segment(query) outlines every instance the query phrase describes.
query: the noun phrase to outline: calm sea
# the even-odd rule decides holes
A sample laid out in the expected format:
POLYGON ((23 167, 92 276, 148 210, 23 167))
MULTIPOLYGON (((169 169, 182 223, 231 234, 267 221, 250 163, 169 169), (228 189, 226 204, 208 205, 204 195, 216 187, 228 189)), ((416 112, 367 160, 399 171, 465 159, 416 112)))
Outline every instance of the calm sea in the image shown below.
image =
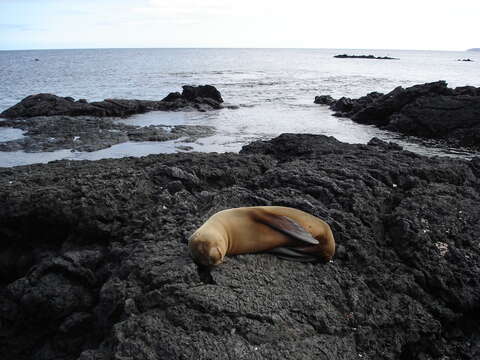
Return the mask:
MULTIPOLYGON (((154 124, 189 124, 214 126, 217 130, 214 136, 202 139, 195 143, 180 144, 192 146, 195 151, 238 151, 244 144, 257 139, 268 139, 285 132, 322 134, 334 136, 339 140, 352 143, 366 143, 374 136, 399 143, 407 149, 429 155, 457 155, 468 158, 469 153, 442 148, 434 149, 421 145, 417 139, 406 138, 368 126, 356 124, 347 119, 334 118, 326 107, 313 104, 314 96, 327 93, 335 97, 358 97, 373 91, 387 92, 400 85, 405 86, 445 79, 451 87, 469 85, 480 86, 480 52, 456 52, 328 49, 92 49, 77 50, 0 51, 0 112, 29 95, 42 92, 87 99, 91 101, 114 97, 134 99, 160 99, 173 91, 181 91, 181 84, 212 84, 220 90, 225 101, 240 107, 236 110, 225 109, 206 113, 190 112, 155 112, 135 116, 122 121, 131 124, 143 125, 154 124), (355 54, 370 54, 400 58, 395 60, 334 59, 333 55, 342 53, 355 54), (455 60, 469 57, 475 62, 459 62, 455 60)), ((93 153, 72 152, 68 150, 45 153, 28 154, 23 152, 0 153, 0 166, 10 166, 64 158, 75 159, 95 159, 177 151, 178 142, 161 143, 126 143, 93 153)), ((20 130, 0 128, 0 142, 22 136, 20 130)))

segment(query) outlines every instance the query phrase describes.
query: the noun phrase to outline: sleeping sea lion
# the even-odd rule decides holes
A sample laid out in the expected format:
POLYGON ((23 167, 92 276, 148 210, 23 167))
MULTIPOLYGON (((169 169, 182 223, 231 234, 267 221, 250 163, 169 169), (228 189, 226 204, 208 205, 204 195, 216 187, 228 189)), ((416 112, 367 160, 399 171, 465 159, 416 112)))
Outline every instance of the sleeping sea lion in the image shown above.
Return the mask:
POLYGON ((276 253, 281 257, 297 261, 310 261, 319 260, 328 261, 333 257, 335 250, 335 241, 329 225, 317 217, 297 209, 277 206, 261 206, 257 207, 245 207, 229 209, 218 212, 212 216, 199 228, 192 235, 189 239, 189 248, 192 257, 197 264, 205 266, 219 265, 226 255, 253 253, 267 251, 276 253))

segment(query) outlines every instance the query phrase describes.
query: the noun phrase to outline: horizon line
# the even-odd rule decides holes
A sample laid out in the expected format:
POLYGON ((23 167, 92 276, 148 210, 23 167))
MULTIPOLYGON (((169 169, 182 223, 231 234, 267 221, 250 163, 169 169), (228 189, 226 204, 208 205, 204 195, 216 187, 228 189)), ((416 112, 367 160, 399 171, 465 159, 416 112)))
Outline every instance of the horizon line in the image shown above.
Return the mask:
POLYGON ((58 50, 106 50, 151 49, 207 49, 218 50, 222 49, 229 50, 227 49, 248 50, 260 49, 269 50, 309 50, 365 50, 388 51, 430 51, 453 52, 467 52, 474 48, 461 50, 431 49, 412 49, 390 48, 355 48, 341 47, 337 48, 321 47, 210 47, 204 46, 193 47, 171 46, 169 47, 89 47, 55 48, 33 48, 11 49, 0 49, 0 51, 35 51, 58 50))

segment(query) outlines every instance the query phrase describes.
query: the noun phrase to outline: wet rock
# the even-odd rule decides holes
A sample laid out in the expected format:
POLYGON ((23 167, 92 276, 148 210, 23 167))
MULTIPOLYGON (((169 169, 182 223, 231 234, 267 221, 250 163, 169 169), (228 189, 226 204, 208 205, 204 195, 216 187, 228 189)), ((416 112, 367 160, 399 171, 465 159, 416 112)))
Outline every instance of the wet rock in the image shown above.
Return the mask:
POLYGON ((220 93, 214 86, 208 85, 193 87, 195 86, 188 86, 186 85, 181 88, 183 88, 182 97, 189 101, 195 101, 199 99, 210 99, 218 103, 223 103, 223 100, 220 93))
POLYGON ((108 359, 123 358, 182 359, 186 358, 305 359, 317 358, 340 359, 477 359, 480 354, 480 249, 477 235, 480 231, 480 159, 469 161, 437 157, 429 158, 403 151, 397 146, 373 138, 369 145, 352 145, 319 135, 284 134, 269 141, 257 141, 243 148, 240 154, 181 153, 96 161, 57 161, 46 164, 0 169, 0 303, 0 350, 5 359, 108 359), (187 237, 212 214, 227 207, 277 205, 297 207, 322 218, 331 225, 338 245, 335 259, 326 265, 288 262, 269 254, 252 254, 229 257, 223 265, 206 271, 197 268, 188 255, 187 237), (11 264, 22 255, 28 258, 19 268, 11 264))
POLYGON ((214 132, 214 128, 207 126, 184 125, 172 126, 153 125, 149 126, 139 126, 125 125, 116 119, 85 116, 50 116, 46 117, 36 117, 25 119, 8 120, 0 122, 0 126, 19 128, 25 131, 24 137, 19 139, 0 143, 0 151, 15 151, 22 150, 28 152, 37 152, 52 151, 64 149, 71 149, 75 151, 84 151, 88 152, 101 150, 123 142, 134 141, 155 141, 159 142, 178 139, 185 137, 190 141, 194 141, 202 137, 211 136, 214 132))
POLYGON ((330 104, 331 109, 337 112, 338 113, 347 113, 351 112, 354 105, 354 102, 349 98, 343 97, 335 101, 330 104))
POLYGON ((387 94, 372 93, 358 99, 342 98, 330 104, 330 108, 334 111, 336 116, 348 117, 356 122, 364 124, 372 124, 384 129, 424 138, 439 140, 445 142, 451 146, 472 148, 476 150, 480 149, 480 88, 469 86, 459 87, 455 89, 448 88, 446 82, 440 81, 405 88, 399 87, 387 94))
POLYGON ((403 150, 402 146, 392 142, 388 142, 388 143, 378 138, 374 137, 368 143, 368 145, 390 150, 399 150, 399 151, 403 150))
POLYGON ((314 103, 318 104, 327 105, 331 105, 334 101, 335 103, 335 99, 329 95, 322 95, 320 96, 316 96, 314 102, 314 103))
POLYGON ((2 112, 0 116, 9 119, 59 115, 77 116, 82 115, 86 115, 100 117, 122 117, 154 110, 170 111, 188 108, 198 109, 203 111, 221 108, 223 101, 219 91, 214 87, 210 85, 202 86, 184 86, 183 94, 175 93, 171 93, 161 101, 140 100, 108 99, 101 101, 88 103, 84 98, 77 101, 70 97, 61 97, 51 94, 44 93, 28 96, 19 103, 2 112))
POLYGON ((193 147, 191 146, 179 145, 181 146, 176 146, 177 149, 184 151, 189 151, 193 150, 193 147))

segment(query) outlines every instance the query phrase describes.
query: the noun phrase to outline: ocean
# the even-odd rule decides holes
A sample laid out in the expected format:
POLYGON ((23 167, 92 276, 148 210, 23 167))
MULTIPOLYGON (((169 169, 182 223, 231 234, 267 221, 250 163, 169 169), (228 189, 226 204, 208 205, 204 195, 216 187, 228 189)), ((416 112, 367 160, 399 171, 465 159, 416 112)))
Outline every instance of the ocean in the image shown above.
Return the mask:
MULTIPOLYGON (((238 152, 244 144, 260 139, 269 139, 285 132, 323 134, 351 143, 366 143, 373 137, 401 144, 405 149, 432 156, 439 155, 470 157, 475 154, 466 151, 426 146, 420 140, 380 130, 372 126, 356 124, 348 119, 333 117, 328 107, 312 104, 316 95, 328 94, 334 97, 360 97, 372 91, 389 92, 399 85, 404 87, 443 79, 452 87, 468 85, 480 86, 480 52, 325 49, 83 49, 68 50, 0 51, 0 112, 29 95, 44 92, 94 101, 107 98, 150 99, 160 100, 170 92, 181 91, 181 85, 211 84, 218 88, 227 104, 238 105, 239 109, 225 109, 209 112, 152 112, 118 120, 129 124, 140 125, 158 124, 173 125, 179 124, 208 125, 216 128, 215 135, 190 143, 181 143, 192 147, 193 151, 238 152), (333 55, 345 53, 395 57, 401 60, 337 59, 333 55), (464 58, 470 58, 475 62, 459 62, 464 58)), ((92 153, 75 152, 64 150, 46 153, 0 152, 0 166, 11 166, 63 159, 75 160, 147 155, 153 153, 168 153, 178 151, 178 140, 163 143, 147 142, 130 142, 92 153)), ((0 128, 0 142, 24 136, 19 129, 0 128)))

